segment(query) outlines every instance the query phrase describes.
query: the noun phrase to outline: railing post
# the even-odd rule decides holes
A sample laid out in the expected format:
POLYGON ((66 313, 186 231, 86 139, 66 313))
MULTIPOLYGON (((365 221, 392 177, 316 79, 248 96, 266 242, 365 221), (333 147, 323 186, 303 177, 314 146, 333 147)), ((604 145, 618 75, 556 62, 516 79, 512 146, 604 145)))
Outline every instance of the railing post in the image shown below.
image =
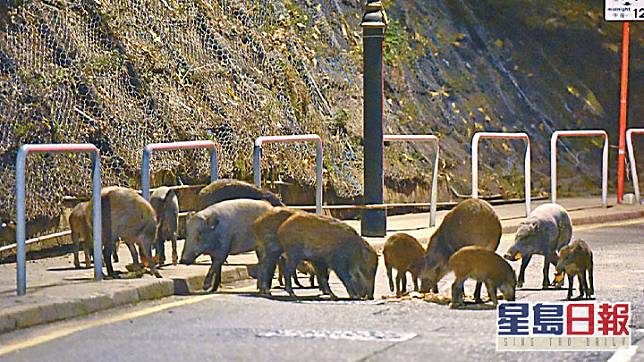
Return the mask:
POLYGON ((472 165, 472 199, 478 199, 478 147, 480 136, 477 132, 472 139, 472 161, 471 159, 472 165))
POLYGON ((261 144, 259 144, 259 146, 256 142, 254 146, 254 151, 253 172, 255 185, 258 187, 261 187, 261 144))
POLYGON ((26 294, 26 248, 25 244, 26 238, 26 218, 25 205, 26 201, 25 194, 25 170, 27 149, 24 144, 18 151, 16 162, 16 235, 17 249, 16 253, 17 269, 17 295, 22 296, 26 294))
POLYGON ((318 141, 316 144, 316 214, 322 214, 323 190, 323 149, 322 142, 318 141))
POLYGON ((150 163, 152 150, 149 144, 144 149, 143 153, 142 164, 141 179, 142 195, 145 200, 148 201, 150 200, 150 163))
POLYGON ((93 238, 94 278, 97 282, 103 279, 102 266, 103 261, 102 254, 102 212, 101 195, 102 189, 100 171, 100 151, 97 150, 92 156, 92 176, 93 202, 93 238))
POLYGON ((626 140, 627 148, 629 159, 631 174, 636 202, 638 205, 640 202, 639 177, 638 178, 636 163, 632 141, 632 137, 633 133, 644 134, 644 129, 629 129, 626 133, 626 140))

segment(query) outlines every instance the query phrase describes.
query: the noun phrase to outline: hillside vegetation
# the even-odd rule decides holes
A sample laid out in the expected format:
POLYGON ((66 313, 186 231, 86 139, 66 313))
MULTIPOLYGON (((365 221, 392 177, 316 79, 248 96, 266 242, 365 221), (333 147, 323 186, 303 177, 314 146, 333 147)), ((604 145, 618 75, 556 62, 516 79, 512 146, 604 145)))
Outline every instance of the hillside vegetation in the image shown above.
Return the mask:
MULTIPOLYGON (((90 142, 100 147, 104 185, 118 184, 139 188, 141 153, 147 143, 210 138, 219 144, 220 176, 252 179, 252 141, 258 135, 318 133, 325 139, 325 184, 337 197, 354 198, 362 194, 362 119, 361 2, 353 0, 198 1, 52 0, 42 1, 0 0, 0 219, 14 218, 14 165, 17 148, 23 143, 90 142)), ((616 144, 621 26, 602 21, 602 1, 528 0, 421 0, 384 2, 390 19, 385 48, 386 133, 432 133, 441 136, 440 200, 469 193, 470 141, 474 131, 526 131, 532 136, 534 192, 547 190, 549 161, 548 140, 553 129, 604 128, 611 132, 611 144, 616 144)), ((83 156, 31 156, 28 161, 29 216, 59 213, 63 195, 89 195, 89 160, 83 156)), ((392 200, 428 187, 432 148, 428 145, 391 145, 386 156, 386 182, 392 200)), ((512 141, 483 147, 482 192, 510 197, 522 195, 522 143, 512 141)), ((306 186, 314 183, 314 148, 306 145, 270 146, 264 153, 264 178, 306 186)), ((562 157, 562 192, 580 192, 598 184, 600 140, 563 143, 571 151, 562 157)), ((205 151, 159 153, 153 160, 154 183, 167 184, 207 182, 208 160, 205 151)), ((644 106, 641 25, 632 25, 630 126, 637 126, 644 106)))

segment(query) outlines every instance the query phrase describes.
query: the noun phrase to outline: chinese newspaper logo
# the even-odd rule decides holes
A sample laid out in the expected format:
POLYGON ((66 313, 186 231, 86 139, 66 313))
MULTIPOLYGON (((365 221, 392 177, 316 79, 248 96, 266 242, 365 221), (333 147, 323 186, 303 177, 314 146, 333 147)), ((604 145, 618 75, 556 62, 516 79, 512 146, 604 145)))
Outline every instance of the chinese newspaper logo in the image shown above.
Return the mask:
POLYGON ((499 304, 497 311, 497 350, 501 351, 532 350, 613 350, 627 348, 631 345, 630 318, 630 303, 601 303, 595 302, 559 303, 507 302, 499 304))

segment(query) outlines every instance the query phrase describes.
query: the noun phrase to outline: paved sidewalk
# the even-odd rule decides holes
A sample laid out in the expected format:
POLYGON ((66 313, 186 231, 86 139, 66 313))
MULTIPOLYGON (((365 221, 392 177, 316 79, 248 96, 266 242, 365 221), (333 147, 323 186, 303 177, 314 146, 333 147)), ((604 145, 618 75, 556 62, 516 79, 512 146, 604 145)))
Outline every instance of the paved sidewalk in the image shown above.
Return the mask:
MULTIPOLYGON (((16 280, 15 264, 0 265, 0 333, 44 323, 83 315, 97 311, 144 300, 157 299, 176 294, 202 293, 201 285, 209 265, 209 259, 202 257, 198 260, 198 265, 186 266, 167 266, 161 269, 162 280, 149 275, 136 279, 109 280, 95 283, 92 279, 93 269, 74 270, 72 254, 64 256, 27 262, 27 295, 22 297, 15 296, 16 280)), ((599 198, 561 200, 561 204, 570 210, 574 225, 644 218, 644 205, 619 205, 601 208, 599 198)), ((429 213, 422 213, 388 217, 388 234, 406 232, 426 241, 433 231, 428 227, 429 213)), ((257 263, 254 253, 230 257, 223 271, 222 282, 227 283, 249 278, 245 265, 257 263)), ((524 216, 524 204, 515 204, 494 207, 502 220, 504 233, 513 233, 524 216)), ((120 263, 115 263, 115 269, 125 271, 125 264, 132 262, 127 247, 121 245, 119 251, 120 263)), ((377 250, 382 248, 385 238, 366 238, 377 250)), ((346 222, 359 230, 360 221, 351 220, 346 222)), ((447 211, 440 211, 437 218, 438 226, 447 211)), ((533 208, 545 202, 533 203, 533 208)), ((179 253, 183 244, 179 241, 179 253)), ((168 249, 165 255, 172 255, 168 249)), ((615 205, 614 199, 608 203, 615 205)))

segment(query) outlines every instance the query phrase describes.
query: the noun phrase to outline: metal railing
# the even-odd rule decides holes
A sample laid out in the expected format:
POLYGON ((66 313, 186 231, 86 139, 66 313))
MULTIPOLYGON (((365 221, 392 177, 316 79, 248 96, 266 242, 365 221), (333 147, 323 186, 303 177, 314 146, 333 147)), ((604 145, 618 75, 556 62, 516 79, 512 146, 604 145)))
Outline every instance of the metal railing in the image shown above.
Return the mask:
POLYGON ((524 184, 525 200, 526 216, 530 215, 531 209, 531 161, 530 138, 526 133, 522 132, 513 133, 497 132, 476 132, 472 139, 472 198, 477 199, 478 197, 478 146, 481 138, 492 139, 523 139, 526 143, 526 147, 524 161, 524 184))
POLYGON ((255 140, 254 149, 254 158, 253 163, 254 175, 254 179, 256 186, 261 187, 261 153, 262 145, 266 143, 283 143, 306 142, 316 142, 316 213, 321 214, 322 212, 323 191, 322 176, 323 154, 323 146, 322 139, 317 134, 305 134, 303 135, 269 136, 260 136, 255 140))
POLYGON ((218 162, 215 142, 208 140, 201 140, 199 141, 187 141, 164 143, 158 143, 148 144, 145 148, 143 152, 141 175, 142 194, 145 199, 149 201, 150 197, 150 164, 151 156, 154 151, 167 151, 174 150, 197 149, 211 149, 211 182, 217 181, 218 175, 218 162))
POLYGON ((626 140, 628 153, 631 172, 634 191, 636 201, 639 205, 640 199, 639 180, 637 170, 633 144, 632 143, 632 138, 633 134, 641 135, 644 134, 644 128, 634 128, 626 130, 626 140))
POLYGON ((606 131, 602 130, 565 130, 563 131, 556 131, 552 134, 551 139, 550 152, 551 150, 551 198, 553 203, 556 203, 557 197, 557 140, 561 137, 603 137, 604 141, 602 161, 602 206, 607 207, 608 173, 608 135, 606 131))
POLYGON ((97 147, 92 144, 27 144, 20 147, 16 160, 16 233, 17 249, 16 253, 17 269, 17 294, 21 296, 26 294, 26 222, 25 218, 26 202, 26 186, 25 175, 26 159, 29 153, 92 153, 92 163, 93 216, 94 274, 94 280, 102 280, 102 267, 101 192, 100 161, 100 152, 97 147))
POLYGON ((440 151, 439 140, 437 136, 433 135, 383 135, 383 141, 388 142, 398 142, 402 141, 415 142, 432 142, 435 147, 435 156, 433 166, 431 190, 430 211, 430 219, 429 226, 431 227, 435 226, 436 222, 437 196, 437 190, 438 172, 440 151))

